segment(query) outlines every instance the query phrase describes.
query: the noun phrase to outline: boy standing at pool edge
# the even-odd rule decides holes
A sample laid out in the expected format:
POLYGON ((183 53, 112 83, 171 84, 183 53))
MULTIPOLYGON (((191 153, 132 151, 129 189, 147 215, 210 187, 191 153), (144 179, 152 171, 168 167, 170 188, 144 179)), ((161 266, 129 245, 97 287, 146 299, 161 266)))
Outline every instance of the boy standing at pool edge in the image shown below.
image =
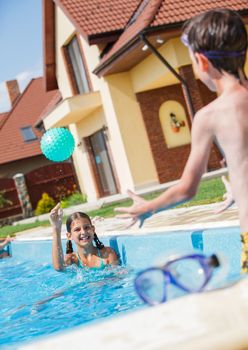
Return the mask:
POLYGON ((238 207, 241 232, 242 250, 241 260, 242 272, 248 272, 248 145, 248 84, 244 71, 247 48, 247 34, 244 23, 238 14, 230 10, 221 9, 206 12, 195 17, 186 23, 182 39, 183 43, 188 47, 194 70, 199 79, 212 91, 216 91, 218 95, 216 99, 196 113, 192 126, 192 136, 191 151, 180 181, 155 199, 147 201, 129 191, 129 195, 133 200, 133 206, 126 208, 117 208, 116 211, 124 213, 118 217, 132 218, 134 224, 139 219, 141 224, 150 216, 159 211, 166 209, 190 199, 196 194, 202 175, 206 170, 210 149, 215 137, 224 152, 229 171, 230 182, 233 195, 238 207))

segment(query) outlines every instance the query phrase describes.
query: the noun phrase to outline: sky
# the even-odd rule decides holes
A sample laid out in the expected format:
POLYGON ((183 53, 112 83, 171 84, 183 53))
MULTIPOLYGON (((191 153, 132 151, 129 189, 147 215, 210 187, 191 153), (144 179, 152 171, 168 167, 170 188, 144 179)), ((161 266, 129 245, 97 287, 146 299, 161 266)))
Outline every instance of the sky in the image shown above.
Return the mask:
POLYGON ((18 80, 21 92, 23 91, 31 79, 35 77, 42 76, 42 62, 43 58, 42 47, 42 0, 0 0, 0 45, 1 49, 0 60, 0 113, 10 110, 10 104, 6 88, 5 81, 16 79, 18 80))

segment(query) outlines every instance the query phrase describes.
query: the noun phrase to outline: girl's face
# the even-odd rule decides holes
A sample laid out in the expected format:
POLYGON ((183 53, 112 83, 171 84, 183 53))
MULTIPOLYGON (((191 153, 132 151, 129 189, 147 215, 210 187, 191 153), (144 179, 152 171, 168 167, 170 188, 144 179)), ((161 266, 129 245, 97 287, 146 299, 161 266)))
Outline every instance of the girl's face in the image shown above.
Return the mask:
POLYGON ((69 238, 73 239, 76 244, 82 247, 84 247, 90 244, 92 244, 93 236, 94 238, 95 227, 91 224, 87 218, 77 218, 72 221, 71 226, 71 231, 68 235, 68 239, 69 238))

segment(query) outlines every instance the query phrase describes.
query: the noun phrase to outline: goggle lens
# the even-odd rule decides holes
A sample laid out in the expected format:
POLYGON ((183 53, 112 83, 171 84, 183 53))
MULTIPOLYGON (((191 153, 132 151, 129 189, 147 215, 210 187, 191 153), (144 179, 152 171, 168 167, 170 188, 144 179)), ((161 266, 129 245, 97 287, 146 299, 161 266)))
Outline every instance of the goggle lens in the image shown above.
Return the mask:
POLYGON ((140 297, 146 302, 153 305, 161 303, 165 301, 165 294, 166 276, 162 270, 154 268, 155 269, 150 269, 145 271, 138 276, 135 281, 136 288, 139 292, 140 297))
POLYGON ((204 285, 206 281, 207 276, 202 264, 199 260, 188 258, 182 260, 178 260, 168 264, 168 269, 171 275, 178 285, 187 290, 192 292, 196 292, 200 290, 204 285))

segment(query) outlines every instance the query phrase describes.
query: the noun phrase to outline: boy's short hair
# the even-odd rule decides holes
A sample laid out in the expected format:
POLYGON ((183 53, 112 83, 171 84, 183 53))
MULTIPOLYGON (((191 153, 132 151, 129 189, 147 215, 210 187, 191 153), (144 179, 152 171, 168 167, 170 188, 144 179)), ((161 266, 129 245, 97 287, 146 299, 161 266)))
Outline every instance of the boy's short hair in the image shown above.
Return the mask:
POLYGON ((244 67, 246 59, 247 43, 247 33, 244 23, 238 13, 227 9, 216 9, 198 15, 186 22, 183 29, 184 33, 184 40, 187 41, 188 45, 193 52, 203 53, 217 70, 221 72, 224 71, 235 76, 236 78, 240 79, 240 74, 244 74, 244 67))

